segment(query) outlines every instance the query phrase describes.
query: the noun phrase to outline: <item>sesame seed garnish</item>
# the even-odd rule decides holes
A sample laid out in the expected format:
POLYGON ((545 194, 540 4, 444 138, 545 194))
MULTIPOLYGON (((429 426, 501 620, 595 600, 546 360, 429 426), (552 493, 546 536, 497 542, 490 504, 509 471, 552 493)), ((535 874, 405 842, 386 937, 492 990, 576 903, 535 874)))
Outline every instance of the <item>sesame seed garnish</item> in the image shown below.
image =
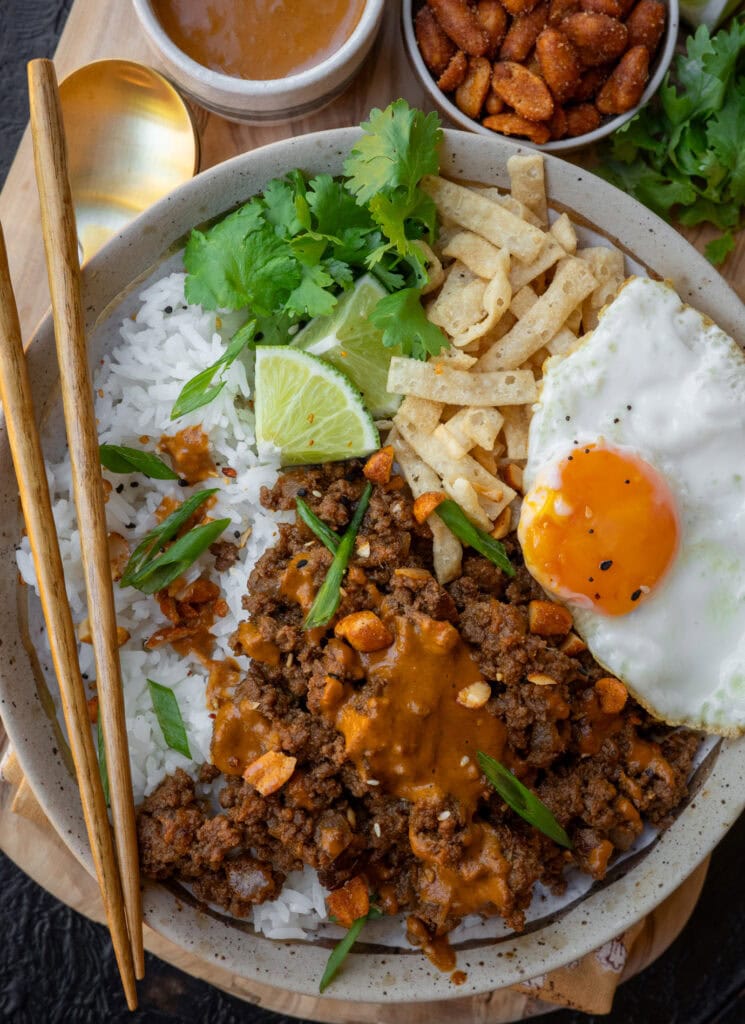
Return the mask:
POLYGON ((116 492, 117 494, 121 494, 122 493, 124 489, 124 485, 120 483, 116 488, 116 492))
POLYGON ((600 563, 599 567, 602 571, 606 571, 611 568, 613 563, 611 559, 606 559, 600 563))
POLYGON ((379 823, 375 822, 373 825, 373 831, 377 838, 381 836, 381 828, 379 823))
POLYGON ((321 498, 322 496, 322 492, 318 490, 314 490, 311 492, 313 496, 317 498, 321 498))
POLYGON ((594 582, 594 577, 588 577, 588 582, 594 582))
POLYGON ((367 781, 368 785, 372 786, 376 786, 380 785, 379 780, 373 779, 367 779, 367 781))
POLYGON ((451 813, 448 809, 438 814, 438 821, 444 821, 451 817, 451 813))
POLYGON ((614 424, 618 424, 620 422, 620 418, 617 417, 613 419, 614 424))
POLYGON ((308 563, 308 559, 301 559, 296 563, 296 567, 297 569, 301 569, 305 567, 308 563))
POLYGON ((463 767, 467 766, 470 762, 470 758, 467 756, 463 756, 460 762, 460 766, 463 767))
POLYGON ((641 589, 637 589, 632 593, 630 598, 632 602, 633 602, 637 601, 640 597, 642 592, 641 589))
POLYGON ((601 596, 599 593, 595 593, 594 598, 597 600, 599 600, 601 596))

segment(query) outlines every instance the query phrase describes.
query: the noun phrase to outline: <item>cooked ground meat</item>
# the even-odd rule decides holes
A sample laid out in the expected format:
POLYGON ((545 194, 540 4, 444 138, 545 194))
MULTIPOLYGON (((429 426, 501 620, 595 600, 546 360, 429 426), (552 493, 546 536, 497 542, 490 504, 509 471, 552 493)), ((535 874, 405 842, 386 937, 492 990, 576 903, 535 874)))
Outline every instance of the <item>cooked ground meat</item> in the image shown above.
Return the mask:
MULTIPOLYGON (((432 577, 431 531, 413 519, 411 494, 396 477, 387 486, 375 486, 344 583, 335 623, 354 612, 373 611, 392 631, 388 652, 360 653, 330 628, 307 632, 302 625, 309 603, 324 579, 332 556, 302 522, 281 526, 278 542, 262 556, 251 574, 243 604, 248 616, 232 640, 236 655, 251 655, 250 666, 216 716, 212 755, 225 774, 218 815, 196 796, 194 782, 182 771, 165 779, 140 808, 138 819, 143 873, 152 878, 178 877, 191 882, 197 895, 241 916, 257 903, 276 897, 288 871, 310 864, 330 890, 362 875, 386 912, 415 914, 431 934, 444 934, 473 909, 501 914, 514 929, 521 929, 536 880, 560 891, 569 862, 602 879, 614 851, 629 849, 646 821, 663 826, 683 798, 698 737, 689 731, 661 726, 630 698, 620 710, 604 711, 600 682, 607 674, 585 650, 572 656, 561 651, 564 637, 530 633, 527 604, 546 597, 526 570, 514 535, 504 542, 517 573, 513 579, 472 551, 465 553, 462 576, 444 588, 432 577), (463 746, 463 789, 376 779, 393 755, 374 746, 373 725, 378 708, 389 705, 390 746, 400 746, 400 772, 424 758, 425 733, 415 736, 411 751, 394 730, 393 702, 405 678, 395 676, 395 664, 416 641, 421 657, 411 669, 424 698, 432 689, 431 657, 460 656, 459 671, 488 682, 492 695, 480 712, 453 705, 479 736, 490 736, 504 762, 544 801, 574 842, 570 854, 517 816, 487 784, 463 746), (241 776, 267 749, 295 759, 291 777, 278 785, 256 788, 241 776), (476 891, 489 894, 477 907, 469 903, 476 891), (549 686, 527 682, 530 676, 549 677, 549 686)), ((289 472, 261 496, 267 509, 292 509, 298 495, 332 528, 343 533, 366 482, 356 461, 289 472)), ((438 771, 452 771, 445 763, 461 733, 451 717, 450 747, 435 744, 438 771)), ((199 781, 212 781, 218 769, 204 765, 199 781)), ((215 552, 218 566, 230 564, 230 551, 215 552)), ((437 708, 421 712, 430 723, 437 708)))

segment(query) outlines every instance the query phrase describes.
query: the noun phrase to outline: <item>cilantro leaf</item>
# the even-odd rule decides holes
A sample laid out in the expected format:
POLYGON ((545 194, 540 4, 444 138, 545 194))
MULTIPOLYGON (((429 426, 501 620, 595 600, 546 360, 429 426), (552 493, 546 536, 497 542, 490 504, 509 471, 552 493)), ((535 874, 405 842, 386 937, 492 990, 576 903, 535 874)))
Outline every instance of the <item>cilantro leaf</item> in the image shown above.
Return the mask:
POLYGON ((735 241, 732 233, 729 231, 719 237, 711 241, 706 245, 705 252, 706 256, 713 264, 718 265, 722 264, 735 247, 735 241))
POLYGON ((373 325, 383 332, 383 344, 387 347, 400 347, 402 354, 413 358, 424 359, 431 355, 436 355, 444 348, 448 347, 449 343, 442 331, 428 320, 421 304, 421 290, 417 288, 407 288, 381 298, 368 317, 373 325))

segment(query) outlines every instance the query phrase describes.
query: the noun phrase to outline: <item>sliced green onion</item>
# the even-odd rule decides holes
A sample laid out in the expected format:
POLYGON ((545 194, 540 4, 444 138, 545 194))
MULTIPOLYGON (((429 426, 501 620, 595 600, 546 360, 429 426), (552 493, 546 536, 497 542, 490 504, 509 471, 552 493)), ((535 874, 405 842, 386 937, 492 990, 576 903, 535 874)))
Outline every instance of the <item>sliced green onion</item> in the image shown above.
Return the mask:
POLYGON ((100 777, 106 805, 110 807, 110 795, 108 774, 104 742, 103 730, 100 713, 99 714, 97 729, 97 751, 100 777))
POLYGON ((149 679, 147 681, 153 705, 154 710, 166 744, 172 749, 191 759, 191 753, 185 727, 178 703, 172 689, 149 679))
POLYGON ((214 488, 198 492, 184 502, 162 522, 147 534, 135 549, 131 556, 120 581, 120 587, 134 585, 133 580, 137 577, 147 564, 177 533, 202 504, 218 490, 214 488))
POLYGON ((338 549, 341 539, 338 535, 319 518, 301 498, 296 498, 296 510, 299 517, 328 549, 334 555, 338 549))
POLYGON ((353 517, 339 544, 324 581, 315 598, 303 626, 308 630, 325 625, 331 620, 339 605, 341 597, 340 591, 341 583, 354 547, 355 539, 368 505, 372 491, 372 485, 367 483, 358 504, 353 517))
POLYGON ((222 376, 239 355, 253 340, 256 330, 256 320, 249 320, 236 331, 223 355, 216 361, 189 380, 181 390, 171 411, 170 419, 174 420, 211 402, 219 395, 225 384, 224 378, 214 385, 212 382, 218 370, 222 376))
POLYGON ((222 533, 231 522, 230 518, 225 518, 197 526, 176 541, 152 561, 147 563, 130 582, 130 585, 146 594, 152 594, 162 589, 187 570, 193 563, 222 533))
POLYGON ((516 776, 498 761, 485 753, 477 751, 477 759, 488 781, 510 807, 527 822, 560 845, 571 850, 572 844, 567 834, 546 805, 530 790, 519 781, 516 776))
POLYGON ((354 921, 347 933, 334 948, 329 957, 319 987, 319 992, 323 993, 334 978, 356 942, 362 929, 368 921, 382 917, 382 913, 378 908, 371 906, 368 914, 354 921))
POLYGON ((99 449, 101 464, 111 472, 123 474, 137 472, 154 479, 178 479, 178 474, 171 469, 162 459, 151 453, 125 446, 108 444, 102 444, 99 449))
POLYGON ((503 544, 470 522, 461 508, 456 502, 450 499, 445 499, 435 510, 438 515, 455 536, 463 543, 473 548, 486 558, 505 572, 508 576, 515 576, 515 569, 510 562, 503 544))

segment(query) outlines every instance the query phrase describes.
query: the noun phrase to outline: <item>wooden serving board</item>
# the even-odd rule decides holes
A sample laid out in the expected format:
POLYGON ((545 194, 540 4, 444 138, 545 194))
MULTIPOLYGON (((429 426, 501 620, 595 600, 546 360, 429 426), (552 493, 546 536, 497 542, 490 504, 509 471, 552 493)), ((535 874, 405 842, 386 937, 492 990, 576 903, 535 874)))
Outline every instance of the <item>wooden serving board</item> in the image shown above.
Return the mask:
MULTIPOLYGON (((200 138, 202 171, 234 155, 283 138, 323 129, 358 124, 373 106, 383 106, 399 95, 426 109, 431 105, 410 69, 401 38, 399 4, 388 2, 383 29, 372 54, 348 91, 320 112, 287 125, 256 128, 232 123, 196 107, 193 111, 200 138)), ((276 1011, 324 1021, 371 1022, 463 1021, 496 1022, 521 1019, 548 1011, 551 1006, 507 989, 467 999, 395 1008, 391 1005, 355 1004, 298 996, 264 985, 252 984, 202 962, 146 929, 147 948, 175 965, 232 993, 276 1011)), ((7 746, 7 739, 0 723, 0 757, 5 753, 5 784, 0 784, 0 847, 43 886, 81 912, 102 921, 102 913, 95 882, 75 860, 44 817, 7 746)), ((27 129, 0 197, 0 220, 3 224, 24 337, 28 339, 49 305, 30 139, 27 129)), ((75 0, 55 57, 58 79, 93 60, 117 56, 158 65, 148 49, 130 2, 102 3, 98 0, 75 0)), ((686 921, 700 892, 706 869, 704 864, 675 895, 648 917, 640 942, 636 942, 623 976, 628 977, 644 968, 670 944, 686 921)), ((736 292, 745 301, 745 231, 722 271, 736 292)), ((705 228, 680 230, 701 251, 714 232, 705 228)))

